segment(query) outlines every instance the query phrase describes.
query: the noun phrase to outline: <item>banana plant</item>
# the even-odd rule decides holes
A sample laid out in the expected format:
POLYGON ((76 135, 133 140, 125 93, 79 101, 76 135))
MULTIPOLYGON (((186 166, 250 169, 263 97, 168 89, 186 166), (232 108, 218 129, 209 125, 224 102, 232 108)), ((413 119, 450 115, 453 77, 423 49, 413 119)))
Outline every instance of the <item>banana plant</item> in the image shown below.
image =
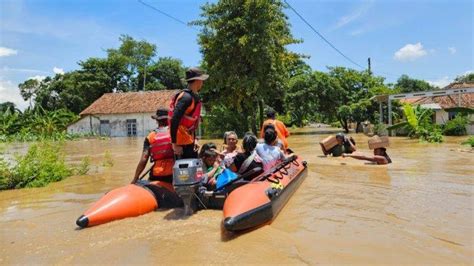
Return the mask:
POLYGON ((400 128, 405 128, 407 131, 409 136, 414 137, 418 137, 419 133, 425 130, 425 126, 428 118, 433 112, 429 109, 423 108, 419 106, 415 108, 409 104, 403 104, 403 110, 406 120, 388 127, 387 130, 394 130, 400 128))

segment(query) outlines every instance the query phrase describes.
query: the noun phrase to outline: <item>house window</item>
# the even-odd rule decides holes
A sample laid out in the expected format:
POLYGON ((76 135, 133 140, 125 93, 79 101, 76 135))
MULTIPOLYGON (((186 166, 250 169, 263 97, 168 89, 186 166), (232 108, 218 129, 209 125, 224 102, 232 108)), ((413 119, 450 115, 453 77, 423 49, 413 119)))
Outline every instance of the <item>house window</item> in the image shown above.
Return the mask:
POLYGON ((136 119, 128 119, 126 120, 127 128, 127 136, 137 136, 137 130, 136 119))
POLYGON ((448 120, 451 120, 455 118, 457 113, 458 112, 448 112, 448 120))

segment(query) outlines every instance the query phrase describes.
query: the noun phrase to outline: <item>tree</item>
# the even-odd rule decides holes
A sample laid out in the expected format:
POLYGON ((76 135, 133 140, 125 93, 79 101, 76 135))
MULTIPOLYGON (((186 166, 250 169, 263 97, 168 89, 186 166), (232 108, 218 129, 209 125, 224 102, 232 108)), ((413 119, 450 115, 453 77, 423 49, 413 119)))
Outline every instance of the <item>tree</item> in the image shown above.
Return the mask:
POLYGON ((421 91, 425 91, 434 90, 438 88, 436 87, 431 85, 427 82, 422 80, 413 79, 411 78, 407 75, 402 75, 397 81, 395 85, 395 89, 396 89, 401 93, 416 92, 421 91))
POLYGON ((474 72, 470 73, 468 73, 464 75, 459 75, 461 76, 456 77, 454 81, 457 82, 470 83, 474 83, 474 72))
POLYGON ((238 1, 223 1, 213 4, 205 4, 202 8, 201 20, 193 23, 203 27, 199 37, 199 42, 205 65, 211 77, 203 89, 203 95, 210 107, 215 102, 223 103, 227 110, 240 117, 239 123, 243 123, 244 127, 257 132, 257 119, 257 110, 263 113, 264 103, 281 112, 283 108, 283 102, 288 74, 288 68, 291 62, 299 58, 299 56, 286 50, 286 46, 298 42, 291 35, 287 18, 283 11, 283 5, 281 1, 275 0, 242 0, 238 1))
POLYGON ((36 96, 38 92, 39 88, 40 90, 41 81, 40 81, 36 79, 29 79, 24 82, 19 84, 20 93, 22 97, 25 101, 29 101, 30 108, 32 108, 32 101, 36 96))
POLYGON ((183 80, 185 73, 185 69, 182 64, 181 60, 168 57, 160 57, 158 61, 154 64, 150 66, 149 71, 149 77, 147 80, 146 90, 172 89, 181 89, 186 86, 183 80))
POLYGON ((121 46, 117 49, 108 49, 108 58, 119 57, 123 57, 126 61, 127 73, 126 80, 130 91, 144 90, 146 81, 147 69, 152 61, 152 59, 156 54, 156 45, 146 42, 145 40, 137 41, 130 36, 126 35, 122 35, 119 39, 121 42, 121 46))
POLYGON ((9 111, 14 112, 16 111, 16 107, 14 103, 12 102, 6 101, 8 102, 4 102, 0 103, 0 113, 8 112, 7 111, 7 110, 11 110, 9 111))

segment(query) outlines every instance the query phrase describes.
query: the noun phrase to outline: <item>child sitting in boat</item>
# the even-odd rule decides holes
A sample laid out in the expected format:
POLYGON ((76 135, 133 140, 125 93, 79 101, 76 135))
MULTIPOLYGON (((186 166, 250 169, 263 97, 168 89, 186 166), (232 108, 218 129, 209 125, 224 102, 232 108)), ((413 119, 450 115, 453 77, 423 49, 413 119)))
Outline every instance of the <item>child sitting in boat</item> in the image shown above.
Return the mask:
POLYGON ((206 173, 203 180, 207 180, 207 184, 212 187, 214 187, 216 183, 217 176, 225 169, 221 164, 220 154, 217 150, 216 144, 212 143, 207 143, 203 145, 199 154, 199 158, 202 160, 204 168, 206 173))
POLYGON ((258 143, 256 147, 257 154, 262 158, 264 169, 266 171, 270 169, 286 158, 284 153, 277 144, 277 134, 275 129, 272 125, 268 125, 265 129, 264 134, 264 143, 258 143))
POLYGON ((235 157, 232 164, 231 163, 230 169, 234 172, 238 173, 240 175, 244 175, 252 170, 257 168, 261 168, 262 170, 250 175, 245 177, 244 180, 251 180, 263 172, 263 165, 262 160, 255 150, 258 141, 256 137, 253 133, 249 132, 250 133, 246 133, 243 139, 243 146, 244 152, 238 153, 235 157))

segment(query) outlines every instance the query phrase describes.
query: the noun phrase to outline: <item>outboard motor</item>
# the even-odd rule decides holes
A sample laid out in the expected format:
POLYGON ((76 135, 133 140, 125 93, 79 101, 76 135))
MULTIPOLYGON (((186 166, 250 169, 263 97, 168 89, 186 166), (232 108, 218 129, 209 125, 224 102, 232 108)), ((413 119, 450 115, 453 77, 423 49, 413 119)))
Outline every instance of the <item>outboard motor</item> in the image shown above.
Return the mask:
POLYGON ((203 177, 203 173, 202 162, 200 159, 182 159, 176 161, 173 168, 173 185, 176 192, 179 197, 183 200, 184 206, 184 211, 185 215, 190 215, 194 213, 197 209, 198 205, 197 200, 198 200, 197 196, 199 188, 203 177))

